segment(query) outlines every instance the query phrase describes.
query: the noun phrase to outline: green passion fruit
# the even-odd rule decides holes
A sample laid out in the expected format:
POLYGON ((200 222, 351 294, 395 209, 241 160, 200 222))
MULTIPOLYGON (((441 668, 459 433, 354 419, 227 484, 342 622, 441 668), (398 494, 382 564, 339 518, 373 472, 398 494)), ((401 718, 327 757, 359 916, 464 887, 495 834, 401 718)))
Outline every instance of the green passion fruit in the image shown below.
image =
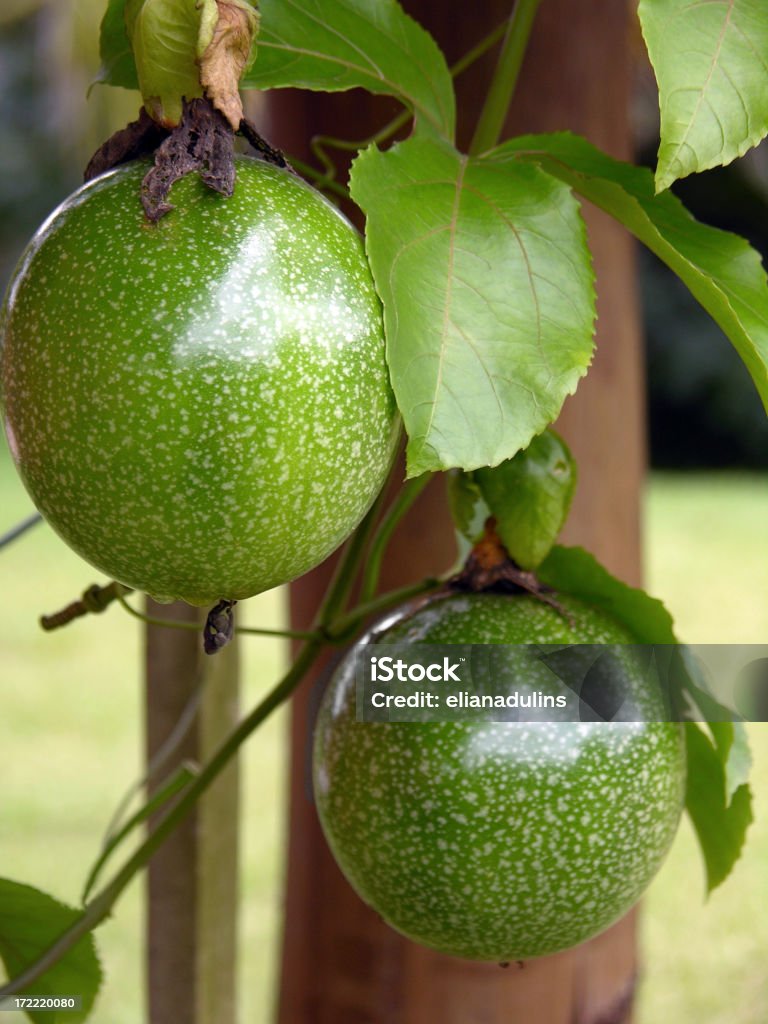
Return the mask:
POLYGON ((9 446, 28 491, 45 518, 73 549, 107 575, 164 600, 180 598, 194 604, 247 597, 301 575, 327 557, 359 523, 385 479, 396 441, 396 413, 385 360, 381 310, 358 233, 323 197, 296 176, 258 160, 238 157, 235 196, 224 199, 191 175, 173 186, 174 209, 157 224, 146 223, 138 197, 146 163, 126 165, 81 188, 53 213, 31 241, 11 282, 0 323, 0 394, 9 446))
MULTIPOLYGON (((419 943, 458 957, 490 961, 525 960, 573 947, 602 931, 634 905, 658 869, 676 831, 683 802, 685 776, 682 726, 665 721, 661 697, 629 654, 623 661, 637 705, 646 709, 642 721, 520 721, 364 722, 356 719, 355 650, 351 650, 336 670, 321 703, 314 744, 314 788, 320 819, 331 850, 351 885, 392 927, 419 943)), ((363 644, 632 644, 633 637, 603 613, 573 599, 561 598, 565 615, 532 596, 453 593, 401 611, 359 642, 363 644)), ((540 685, 540 680, 517 677, 514 688, 540 685)))

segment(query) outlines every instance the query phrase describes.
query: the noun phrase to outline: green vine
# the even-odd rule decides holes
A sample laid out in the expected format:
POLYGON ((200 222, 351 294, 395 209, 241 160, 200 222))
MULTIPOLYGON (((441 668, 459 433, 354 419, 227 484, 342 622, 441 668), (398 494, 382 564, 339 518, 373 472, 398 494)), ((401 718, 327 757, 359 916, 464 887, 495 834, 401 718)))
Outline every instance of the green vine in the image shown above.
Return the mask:
POLYGON ((535 17, 541 0, 516 0, 508 26, 495 71, 470 147, 470 154, 476 155, 494 147, 498 143, 515 89, 535 17))
POLYGON ((417 478, 407 481, 398 493, 389 509, 381 521, 371 543, 361 585, 360 602, 367 602, 372 599, 378 585, 383 557, 396 526, 430 481, 432 474, 424 474, 417 478))

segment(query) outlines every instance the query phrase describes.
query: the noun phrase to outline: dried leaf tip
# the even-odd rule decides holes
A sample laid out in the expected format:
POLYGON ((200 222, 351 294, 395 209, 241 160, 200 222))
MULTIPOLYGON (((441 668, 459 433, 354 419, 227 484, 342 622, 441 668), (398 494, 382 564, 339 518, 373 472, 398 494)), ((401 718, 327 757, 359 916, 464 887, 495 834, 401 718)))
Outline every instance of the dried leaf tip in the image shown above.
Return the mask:
POLYGON ((217 18, 210 41, 199 59, 201 84, 212 103, 226 118, 233 130, 237 130, 244 116, 242 102, 238 89, 240 78, 253 59, 254 51, 253 43, 258 33, 259 13, 247 0, 216 0, 217 18))

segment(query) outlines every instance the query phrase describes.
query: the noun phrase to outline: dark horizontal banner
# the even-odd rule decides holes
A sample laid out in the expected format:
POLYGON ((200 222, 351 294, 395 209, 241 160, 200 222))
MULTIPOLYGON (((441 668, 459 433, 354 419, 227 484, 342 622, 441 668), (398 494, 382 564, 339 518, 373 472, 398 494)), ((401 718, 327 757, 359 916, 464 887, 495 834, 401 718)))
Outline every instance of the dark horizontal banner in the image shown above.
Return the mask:
POLYGON ((436 722, 478 720, 505 722, 553 722, 736 721, 768 721, 768 645, 546 645, 381 643, 361 646, 356 657, 355 674, 357 719, 369 722, 436 722))

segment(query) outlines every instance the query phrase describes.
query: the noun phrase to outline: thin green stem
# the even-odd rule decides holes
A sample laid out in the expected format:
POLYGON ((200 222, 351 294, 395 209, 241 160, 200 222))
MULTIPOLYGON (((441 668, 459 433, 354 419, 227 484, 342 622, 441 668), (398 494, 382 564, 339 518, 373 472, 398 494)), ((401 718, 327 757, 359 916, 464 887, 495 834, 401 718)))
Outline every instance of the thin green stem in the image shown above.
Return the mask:
MULTIPOLYGON (((116 597, 121 606, 132 616, 146 624, 169 628, 200 632, 202 628, 201 624, 172 619, 165 619, 149 616, 132 607, 122 594, 117 593, 116 597)), ((236 634, 254 635, 287 639, 293 639, 306 640, 312 638, 315 634, 309 631, 301 631, 286 629, 276 629, 257 627, 250 627, 236 626, 236 634)))
POLYGON ((355 152, 364 146, 385 141, 411 120, 413 115, 410 110, 405 109, 375 133, 362 140, 348 140, 326 135, 318 135, 313 137, 310 144, 313 152, 323 163, 329 160, 324 151, 324 147, 328 147, 349 152, 355 152))
POLYGON ((33 513, 0 536, 0 550, 25 534, 32 527, 43 521, 42 516, 38 513, 33 513))
POLYGON ((315 180, 316 187, 321 190, 336 184, 337 166, 326 151, 326 147, 349 152, 355 152, 370 144, 386 140, 413 117, 410 111, 406 109, 375 134, 363 140, 347 140, 325 135, 318 135, 312 138, 310 144, 311 152, 320 163, 323 169, 320 175, 316 173, 315 180))
POLYGON ((200 632, 202 628, 201 624, 195 623, 149 616, 133 608, 122 593, 116 592, 116 598, 123 609, 133 617, 145 624, 176 629, 180 629, 189 631, 200 632))
POLYGON ((185 762, 173 772, 167 781, 160 786, 149 800, 126 821, 119 830, 110 835, 105 843, 86 880, 81 900, 85 904, 93 888, 103 867, 116 847, 140 824, 188 785, 197 772, 197 766, 185 762))
POLYGON ((288 159, 290 164, 303 175, 311 179, 321 188, 334 194, 343 199, 349 199, 349 191, 343 186, 334 180, 327 177, 326 172, 319 171, 311 165, 293 156, 289 156, 288 159))
POLYGON ((334 644, 345 643, 357 632, 366 619, 395 607, 412 598, 441 586, 445 580, 438 578, 427 578, 418 582, 388 591, 369 601, 361 603, 333 622, 329 629, 328 640, 334 644))
POLYGON ((386 486, 381 489, 369 511, 347 544, 342 554, 325 598, 318 614, 317 628, 326 632, 343 610, 354 582, 357 571, 379 514, 386 490, 386 486))
POLYGON ((458 77, 491 49, 506 34, 508 27, 508 19, 506 19, 468 51, 451 66, 450 71, 453 78, 458 77))
POLYGON ((490 87, 487 94, 469 151, 471 155, 477 155, 494 147, 499 141, 507 113, 512 99, 534 20, 541 0, 517 0, 510 16, 507 30, 490 87))
MULTIPOLYGON (((134 876, 146 865, 154 853, 187 815, 246 740, 267 717, 291 695, 311 667, 322 648, 334 638, 357 629, 364 619, 439 585, 440 580, 426 580, 391 591, 368 602, 363 602, 344 615, 339 614, 346 600, 379 510, 380 496, 347 545, 317 617, 314 627, 288 672, 272 691, 238 725, 196 775, 189 780, 185 788, 176 789, 177 782, 168 783, 174 793, 162 792, 165 800, 178 792, 178 798, 164 812, 148 836, 104 889, 85 906, 80 916, 41 955, 36 961, 0 989, 0 998, 22 991, 37 980, 85 936, 111 915, 113 907, 134 876)), ((159 794, 124 826, 123 835, 161 801, 159 794)), ((88 886, 104 862, 100 858, 89 876, 88 886)), ((105 856, 109 854, 122 835, 115 837, 105 856)))
POLYGON ((432 478, 432 474, 426 473, 418 477, 410 480, 401 488, 378 526, 369 550, 361 586, 360 602, 367 602, 374 596, 379 580, 383 558, 392 535, 398 524, 432 478))
POLYGON ((308 631, 285 629, 277 629, 258 627, 253 627, 235 626, 235 633, 238 635, 250 635, 276 638, 300 640, 309 640, 315 636, 315 631, 308 631))
POLYGON ((318 135, 313 137, 310 144, 311 151, 320 162, 324 169, 322 173, 316 180, 319 187, 334 181, 337 170, 335 163, 326 152, 326 147, 348 152, 356 152, 366 146, 386 141, 409 122, 413 116, 411 110, 405 109, 375 133, 362 140, 348 140, 326 135, 318 135))

